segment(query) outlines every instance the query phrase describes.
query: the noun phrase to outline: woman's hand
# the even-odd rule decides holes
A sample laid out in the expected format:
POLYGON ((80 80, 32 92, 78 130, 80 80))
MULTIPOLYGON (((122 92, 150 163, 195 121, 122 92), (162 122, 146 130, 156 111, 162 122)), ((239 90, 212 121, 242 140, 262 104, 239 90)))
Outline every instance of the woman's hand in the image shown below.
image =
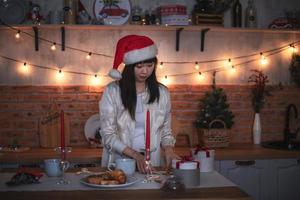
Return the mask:
POLYGON ((172 160, 175 159, 181 159, 181 157, 176 154, 175 154, 174 150, 172 146, 166 146, 164 149, 165 153, 167 168, 170 168, 171 166, 172 160))
POLYGON ((123 152, 123 154, 132 158, 135 159, 137 166, 139 172, 144 174, 148 172, 149 173, 154 170, 152 168, 148 169, 147 168, 146 162, 145 160, 145 156, 144 156, 140 153, 128 147, 126 147, 123 152))
POLYGON ((140 173, 145 173, 143 174, 147 173, 147 168, 145 160, 145 157, 141 154, 137 152, 135 152, 133 156, 133 157, 136 161, 137 165, 137 167, 140 173))

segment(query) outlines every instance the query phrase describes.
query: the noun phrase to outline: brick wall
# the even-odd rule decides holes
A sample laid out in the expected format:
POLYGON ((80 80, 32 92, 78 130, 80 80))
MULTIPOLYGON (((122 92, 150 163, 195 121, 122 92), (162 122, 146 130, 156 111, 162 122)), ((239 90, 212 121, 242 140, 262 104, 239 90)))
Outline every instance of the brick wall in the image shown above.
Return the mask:
MULTIPOLYGON (((103 89, 102 87, 74 86, 0 86, 0 145, 10 145, 15 137, 21 145, 33 147, 39 147, 38 125, 38 121, 47 111, 50 105, 54 100, 66 113, 70 117, 71 132, 71 146, 88 146, 84 134, 84 125, 88 117, 98 112, 98 102, 101 97, 103 89)), ((195 119, 196 114, 199 109, 199 101, 210 88, 210 86, 182 85, 171 85, 169 88, 171 93, 173 118, 176 122, 175 132, 183 132, 189 134, 192 138, 193 143, 197 144, 197 135, 192 123, 195 119)), ((282 139, 282 132, 284 125, 284 121, 285 107, 290 103, 295 103, 300 110, 300 95, 299 88, 290 86, 282 87, 272 86, 272 96, 268 97, 265 107, 262 111, 261 115, 263 134, 263 140, 282 139)), ((250 100, 250 90, 249 86, 237 85, 225 85, 221 86, 227 94, 230 107, 235 116, 235 124, 229 132, 231 143, 251 143, 251 129, 253 121, 253 113, 250 100)), ((187 137, 183 136, 178 136, 177 145, 187 145, 187 137)), ((298 119, 298 122, 293 122, 294 125, 300 124, 298 119)))

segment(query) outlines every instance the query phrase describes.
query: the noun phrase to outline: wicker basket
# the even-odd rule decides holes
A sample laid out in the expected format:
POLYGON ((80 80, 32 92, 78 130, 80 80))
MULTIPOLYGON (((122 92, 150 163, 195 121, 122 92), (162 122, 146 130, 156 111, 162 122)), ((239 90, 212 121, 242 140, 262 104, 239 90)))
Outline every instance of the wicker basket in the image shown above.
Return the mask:
POLYGON ((214 123, 218 123, 222 124, 224 128, 218 128, 200 129, 198 130, 200 135, 197 137, 202 138, 200 139, 199 140, 199 145, 203 145, 206 147, 227 147, 229 144, 229 137, 227 131, 226 125, 223 120, 215 119, 217 120, 213 120, 209 125, 209 127, 212 127, 214 123))

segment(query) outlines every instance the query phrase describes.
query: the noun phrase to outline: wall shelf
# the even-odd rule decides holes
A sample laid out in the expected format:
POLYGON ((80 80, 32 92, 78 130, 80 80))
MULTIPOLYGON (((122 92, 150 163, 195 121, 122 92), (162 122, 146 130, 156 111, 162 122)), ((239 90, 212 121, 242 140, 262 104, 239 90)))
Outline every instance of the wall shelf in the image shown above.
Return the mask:
MULTIPOLYGON (((294 33, 298 34, 300 33, 300 29, 261 29, 255 28, 257 29, 239 28, 229 28, 214 26, 197 26, 193 25, 189 26, 167 26, 159 25, 161 26, 149 25, 144 25, 146 26, 138 25, 122 25, 118 26, 96 25, 71 25, 49 24, 45 24, 37 26, 38 27, 44 29, 58 29, 62 26, 64 26, 66 30, 99 30, 132 31, 175 31, 179 28, 184 28, 184 31, 199 31, 199 32, 203 29, 209 28, 211 32, 239 32, 244 33, 242 32, 249 33, 253 32, 266 33, 294 33)), ((18 29, 25 30, 32 30, 32 26, 36 26, 34 25, 11 25, 14 27, 18 29)), ((0 26, 0 30, 10 29, 9 28, 4 26, 0 26)))

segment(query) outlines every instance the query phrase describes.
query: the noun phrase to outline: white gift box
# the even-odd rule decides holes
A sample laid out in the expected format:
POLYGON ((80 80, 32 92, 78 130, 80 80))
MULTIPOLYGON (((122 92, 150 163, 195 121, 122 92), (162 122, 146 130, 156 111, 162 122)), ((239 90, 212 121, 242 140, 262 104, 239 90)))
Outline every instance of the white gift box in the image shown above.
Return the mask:
POLYGON ((189 170, 194 169, 198 169, 199 167, 199 162, 197 161, 186 161, 176 160, 172 160, 172 168, 174 169, 189 170))
POLYGON ((199 161, 200 165, 200 172, 210 172, 214 171, 214 166, 215 150, 205 149, 200 149, 195 155, 195 150, 194 148, 193 155, 194 160, 199 161))
POLYGON ((185 186, 189 187, 198 186, 200 183, 200 178, 199 163, 198 161, 190 160, 172 160, 172 171, 175 176, 180 178, 184 184, 185 186))

